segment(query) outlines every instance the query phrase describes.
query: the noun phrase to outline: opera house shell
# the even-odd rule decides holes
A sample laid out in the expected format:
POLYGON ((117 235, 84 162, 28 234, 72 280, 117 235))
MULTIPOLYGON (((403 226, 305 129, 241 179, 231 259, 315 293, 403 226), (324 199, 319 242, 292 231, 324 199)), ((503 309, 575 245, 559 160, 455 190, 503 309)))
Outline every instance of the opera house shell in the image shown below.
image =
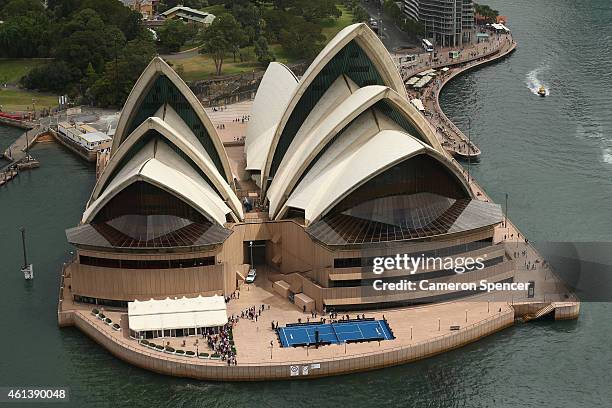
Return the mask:
POLYGON ((497 282, 512 281, 514 272, 502 245, 494 241, 494 227, 502 221, 501 206, 481 200, 474 194, 459 165, 448 156, 427 121, 408 101, 404 84, 392 60, 376 35, 364 24, 354 24, 340 31, 314 60, 300 79, 281 63, 271 63, 264 74, 254 100, 246 134, 243 168, 236 171, 212 122, 191 90, 161 58, 155 58, 141 75, 122 110, 108 163, 97 181, 79 226, 66 231, 69 242, 77 247, 78 257, 67 278, 75 301, 122 306, 130 300, 232 293, 254 262, 248 248, 255 241, 262 271, 290 299, 301 293, 318 311, 329 306, 342 311, 433 302, 466 295, 459 292, 376 293, 370 290, 374 279, 386 281, 415 280, 470 282, 484 279, 497 282), (486 259, 484 269, 458 274, 453 270, 430 268, 416 271, 390 270, 375 275, 372 270, 372 257, 397 253, 428 256, 480 256, 486 259))

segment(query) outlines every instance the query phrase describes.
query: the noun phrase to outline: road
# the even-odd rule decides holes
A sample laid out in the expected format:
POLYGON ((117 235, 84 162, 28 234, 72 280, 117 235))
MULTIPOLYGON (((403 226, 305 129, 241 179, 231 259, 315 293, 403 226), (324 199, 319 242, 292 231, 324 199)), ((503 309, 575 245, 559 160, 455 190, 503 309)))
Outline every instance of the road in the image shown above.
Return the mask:
POLYGON ((383 33, 382 41, 388 51, 392 53, 399 48, 408 48, 418 46, 418 39, 411 35, 402 31, 398 28, 390 17, 384 15, 379 0, 370 0, 366 1, 362 0, 361 4, 371 17, 377 20, 382 19, 383 33))
POLYGON ((201 46, 198 46, 187 50, 175 53, 162 55, 160 56, 166 60, 182 60, 192 58, 198 56, 201 46))

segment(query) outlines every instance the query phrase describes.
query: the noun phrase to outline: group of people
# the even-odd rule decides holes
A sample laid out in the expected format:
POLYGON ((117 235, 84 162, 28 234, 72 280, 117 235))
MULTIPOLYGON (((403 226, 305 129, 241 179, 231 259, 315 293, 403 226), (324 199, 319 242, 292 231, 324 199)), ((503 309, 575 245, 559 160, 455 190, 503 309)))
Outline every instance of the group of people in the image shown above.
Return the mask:
MULTIPOLYGON (((258 317, 261 316, 262 312, 266 309, 264 303, 256 308, 256 306, 253 306, 241 312, 241 317, 243 318, 247 318, 256 321, 258 321, 258 317)), ((268 305, 267 307, 268 311, 270 309, 270 305, 268 305)))
POLYGON ((215 353, 220 355, 222 360, 227 362, 228 365, 237 365, 236 354, 231 343, 230 336, 230 331, 233 324, 229 322, 228 324, 220 328, 218 332, 216 333, 209 331, 202 334, 203 338, 206 339, 208 347, 215 353))
POLYGON ((239 299, 240 297, 240 291, 238 290, 236 290, 229 295, 230 296, 225 296, 225 303, 229 303, 231 299, 239 299))
POLYGON ((239 122, 244 123, 250 120, 250 115, 242 115, 242 117, 233 119, 233 122, 239 122))

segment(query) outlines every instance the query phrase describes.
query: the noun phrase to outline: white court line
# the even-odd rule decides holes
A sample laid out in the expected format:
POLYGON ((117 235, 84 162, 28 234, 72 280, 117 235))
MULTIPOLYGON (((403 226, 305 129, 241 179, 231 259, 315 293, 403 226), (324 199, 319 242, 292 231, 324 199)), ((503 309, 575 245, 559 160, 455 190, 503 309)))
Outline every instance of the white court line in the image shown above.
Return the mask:
POLYGON ((378 334, 378 329, 379 327, 382 330, 383 336, 386 340, 387 338, 387 336, 383 328, 380 323, 380 321, 377 321, 378 328, 376 329, 376 330, 378 334))
POLYGON ((360 334, 363 340, 364 338, 365 340, 365 336, 364 336, 359 324, 357 324, 357 328, 359 329, 360 334))

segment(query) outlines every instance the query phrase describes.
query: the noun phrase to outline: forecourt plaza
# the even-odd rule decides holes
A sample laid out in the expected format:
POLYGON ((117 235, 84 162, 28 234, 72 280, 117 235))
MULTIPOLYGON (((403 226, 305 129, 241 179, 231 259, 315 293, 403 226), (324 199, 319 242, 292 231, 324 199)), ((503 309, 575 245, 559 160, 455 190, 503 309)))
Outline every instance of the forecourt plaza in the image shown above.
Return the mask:
POLYGON ((110 154, 100 160, 99 176, 79 225, 66 231, 68 241, 76 247, 76 259, 63 268, 57 318, 61 327, 74 325, 116 356, 140 367, 169 375, 216 380, 261 380, 327 376, 400 364, 454 348, 513 324, 515 315, 528 312, 521 304, 543 308, 542 300, 527 298, 526 291, 514 291, 511 303, 503 293, 457 290, 449 284, 507 284, 536 281, 536 295, 543 295, 549 286, 558 291, 545 297, 558 315, 577 317, 578 304, 549 271, 546 282, 542 270, 524 270, 515 253, 524 251, 534 258, 538 256, 523 242, 509 241, 500 206, 489 201, 446 150, 423 115, 409 103, 402 78, 378 37, 364 24, 354 24, 337 33, 299 79, 283 64, 270 63, 252 104, 244 144, 221 139, 211 118, 186 84, 161 58, 155 58, 140 76, 122 109, 110 154), (279 340, 279 329, 323 318, 327 323, 385 321, 393 335, 380 341, 343 342, 331 345, 287 347, 279 340), (449 268, 372 271, 373 258, 402 254, 482 259, 482 268, 459 273, 449 268), (236 361, 231 365, 209 349, 203 336, 228 332, 236 361), (448 285, 434 290, 374 291, 372 282, 392 283, 402 279, 448 285), (251 286, 243 283, 252 263, 257 267, 257 278, 251 286), (244 318, 245 310, 261 310, 256 319, 244 318), (160 315, 157 301, 164 302, 170 312, 160 315), (228 301, 224 305, 215 300, 219 294, 228 301))

